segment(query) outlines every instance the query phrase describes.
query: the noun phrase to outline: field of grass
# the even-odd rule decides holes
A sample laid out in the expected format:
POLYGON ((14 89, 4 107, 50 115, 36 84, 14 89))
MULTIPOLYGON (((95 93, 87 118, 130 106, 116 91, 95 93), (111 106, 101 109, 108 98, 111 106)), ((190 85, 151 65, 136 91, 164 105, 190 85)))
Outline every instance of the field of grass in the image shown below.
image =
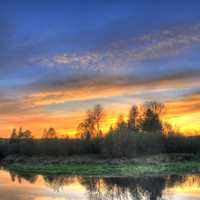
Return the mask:
POLYGON ((62 164, 56 165, 34 165, 36 166, 25 164, 14 164, 7 166, 8 169, 15 171, 19 173, 26 173, 37 174, 48 175, 59 174, 83 176, 132 176, 136 177, 141 176, 150 176, 169 175, 173 175, 193 173, 198 173, 200 168, 200 161, 188 161, 186 162, 163 163, 157 164, 121 164, 117 165, 105 164, 70 164, 66 165, 62 164))

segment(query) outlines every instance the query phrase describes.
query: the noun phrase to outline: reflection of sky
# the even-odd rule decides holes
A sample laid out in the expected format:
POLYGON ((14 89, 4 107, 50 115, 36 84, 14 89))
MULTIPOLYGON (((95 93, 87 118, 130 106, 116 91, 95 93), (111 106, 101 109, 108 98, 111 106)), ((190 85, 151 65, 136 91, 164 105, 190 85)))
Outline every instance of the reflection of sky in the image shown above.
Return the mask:
POLYGON ((68 185, 63 187, 63 189, 60 189, 59 192, 47 186, 47 184, 41 176, 38 176, 36 183, 31 183, 23 179, 22 178, 20 183, 16 178, 15 182, 12 182, 8 172, 1 171, 0 174, 1 179, 0 188, 0 194, 2 199, 5 200, 28 200, 26 199, 33 200, 75 200, 73 199, 82 200, 86 200, 85 193, 86 191, 84 187, 76 181, 68 184, 68 185))
POLYGON ((199 176, 187 176, 183 177, 182 176, 183 180, 176 181, 174 177, 170 177, 166 178, 169 182, 174 180, 174 184, 170 186, 170 185, 164 188, 163 187, 155 189, 155 187, 159 187, 158 182, 161 181, 161 186, 163 179, 159 179, 159 177, 150 177, 149 179, 144 177, 140 179, 136 182, 137 178, 122 178, 117 180, 111 178, 104 179, 100 179, 96 182, 94 181, 95 177, 84 177, 82 180, 81 177, 70 177, 66 176, 49 177, 49 183, 45 178, 41 176, 37 176, 34 182, 30 182, 19 176, 12 180, 9 173, 1 170, 0 173, 0 191, 1 199, 6 200, 51 200, 95 200, 98 198, 102 200, 108 199, 112 198, 113 200, 118 199, 125 200, 123 199, 132 200, 136 198, 132 197, 138 193, 140 199, 141 198, 148 199, 150 193, 153 195, 158 195, 162 194, 162 199, 183 200, 190 199, 195 200, 200 198, 199 176), (154 187, 151 186, 153 178, 156 183, 154 187), (137 186, 142 188, 133 188, 137 186))
POLYGON ((166 189, 163 196, 165 195, 168 196, 169 199, 176 200, 188 200, 186 199, 196 200, 200 199, 200 193, 199 178, 195 176, 187 176, 185 180, 182 184, 178 184, 174 187, 170 187, 166 189))
MULTIPOLYGON (((13 127, 23 126, 32 130, 35 135, 40 135, 45 127, 53 126, 62 133, 75 131, 77 123, 81 120, 84 111, 97 103, 102 104, 108 112, 115 105, 126 113, 132 103, 140 103, 147 100, 157 100, 169 103, 169 113, 167 117, 170 121, 177 124, 185 131, 199 130, 200 99, 199 102, 200 83, 199 79, 200 71, 199 63, 200 37, 200 15, 199 11, 200 5, 197 1, 189 2, 172 1, 154 4, 150 1, 136 2, 128 1, 110 2, 84 1, 68 1, 50 2, 20 1, 11 2, 3 2, 0 11, 0 60, 1 64, 0 71, 0 129, 2 136, 8 136, 13 127), (188 127, 183 118, 191 122, 188 127), (184 111, 179 108, 184 104, 184 111), (73 123, 69 116, 73 118, 73 123)), ((107 113, 106 126, 117 116, 107 113)))

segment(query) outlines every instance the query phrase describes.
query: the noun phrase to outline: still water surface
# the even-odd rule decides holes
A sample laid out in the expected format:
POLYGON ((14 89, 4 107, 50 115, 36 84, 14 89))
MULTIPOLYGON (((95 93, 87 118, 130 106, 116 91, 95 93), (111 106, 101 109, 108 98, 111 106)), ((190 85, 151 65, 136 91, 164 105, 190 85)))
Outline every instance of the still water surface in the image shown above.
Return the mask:
POLYGON ((41 176, 16 174, 15 172, 0 170, 0 199, 3 200, 159 200, 187 200, 185 199, 195 200, 200 199, 200 175, 184 176, 149 177, 141 178, 109 178, 87 177, 54 176, 41 176))

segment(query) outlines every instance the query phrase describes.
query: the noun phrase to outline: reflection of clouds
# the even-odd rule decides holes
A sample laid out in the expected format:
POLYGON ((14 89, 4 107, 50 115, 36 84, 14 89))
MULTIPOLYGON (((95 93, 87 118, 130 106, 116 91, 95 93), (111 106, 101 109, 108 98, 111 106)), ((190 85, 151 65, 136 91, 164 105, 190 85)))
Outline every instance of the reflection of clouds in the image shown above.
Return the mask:
POLYGON ((185 176, 184 180, 181 184, 177 184, 173 187, 171 187, 167 188, 165 192, 167 196, 168 196, 173 200, 183 199, 184 200, 189 199, 196 200, 200 199, 200 177, 197 175, 193 175, 191 176, 185 176))
POLYGON ((67 200, 63 197, 37 197, 32 200, 67 200))
POLYGON ((63 198, 60 194, 56 194, 54 191, 50 190, 44 186, 44 182, 42 180, 40 176, 34 184, 29 182, 27 178, 25 179, 19 175, 18 174, 18 178, 22 181, 18 182, 18 181, 13 182, 9 176, 8 172, 2 171, 0 173, 1 182, 0 187, 0 199, 5 200, 27 200, 27 199, 31 200, 35 200, 37 196, 38 197, 46 197, 53 198, 57 197, 59 198, 61 196, 63 198))
POLYGON ((21 180, 19 183, 16 179, 13 183, 12 177, 13 179, 12 175, 9 179, 9 175, 3 171, 2 170, 0 175, 3 183, 0 188, 0 191, 1 199, 6 200, 28 200, 26 199, 33 200, 73 200, 75 199, 80 200, 84 200, 84 195, 85 191, 83 187, 76 187, 80 185, 77 181, 72 178, 63 177, 63 178, 60 176, 53 179, 52 180, 51 184, 47 183, 48 180, 45 180, 42 176, 38 176, 37 180, 33 183, 32 180, 31 176, 15 174, 16 178, 21 180), (62 187, 63 185, 63 189, 60 189, 58 192, 55 187, 55 183, 59 185, 56 187, 62 187), (61 180, 65 180, 65 182, 59 181, 61 180), (2 179, 2 175, 5 177, 2 179))

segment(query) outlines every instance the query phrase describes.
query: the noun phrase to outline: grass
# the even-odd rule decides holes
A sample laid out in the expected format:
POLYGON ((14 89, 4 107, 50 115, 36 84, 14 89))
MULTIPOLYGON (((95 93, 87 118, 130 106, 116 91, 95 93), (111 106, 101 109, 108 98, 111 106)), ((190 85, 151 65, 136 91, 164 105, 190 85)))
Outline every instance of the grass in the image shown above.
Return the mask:
POLYGON ((38 165, 36 166, 24 164, 13 164, 8 166, 7 169, 22 173, 38 174, 45 175, 53 175, 62 174, 69 175, 92 176, 132 176, 136 177, 141 176, 149 176, 170 175, 192 173, 198 172, 200 168, 200 161, 188 161, 186 162, 163 163, 157 164, 121 164, 117 165, 105 164, 70 164, 66 165, 62 164, 58 165, 38 165))

